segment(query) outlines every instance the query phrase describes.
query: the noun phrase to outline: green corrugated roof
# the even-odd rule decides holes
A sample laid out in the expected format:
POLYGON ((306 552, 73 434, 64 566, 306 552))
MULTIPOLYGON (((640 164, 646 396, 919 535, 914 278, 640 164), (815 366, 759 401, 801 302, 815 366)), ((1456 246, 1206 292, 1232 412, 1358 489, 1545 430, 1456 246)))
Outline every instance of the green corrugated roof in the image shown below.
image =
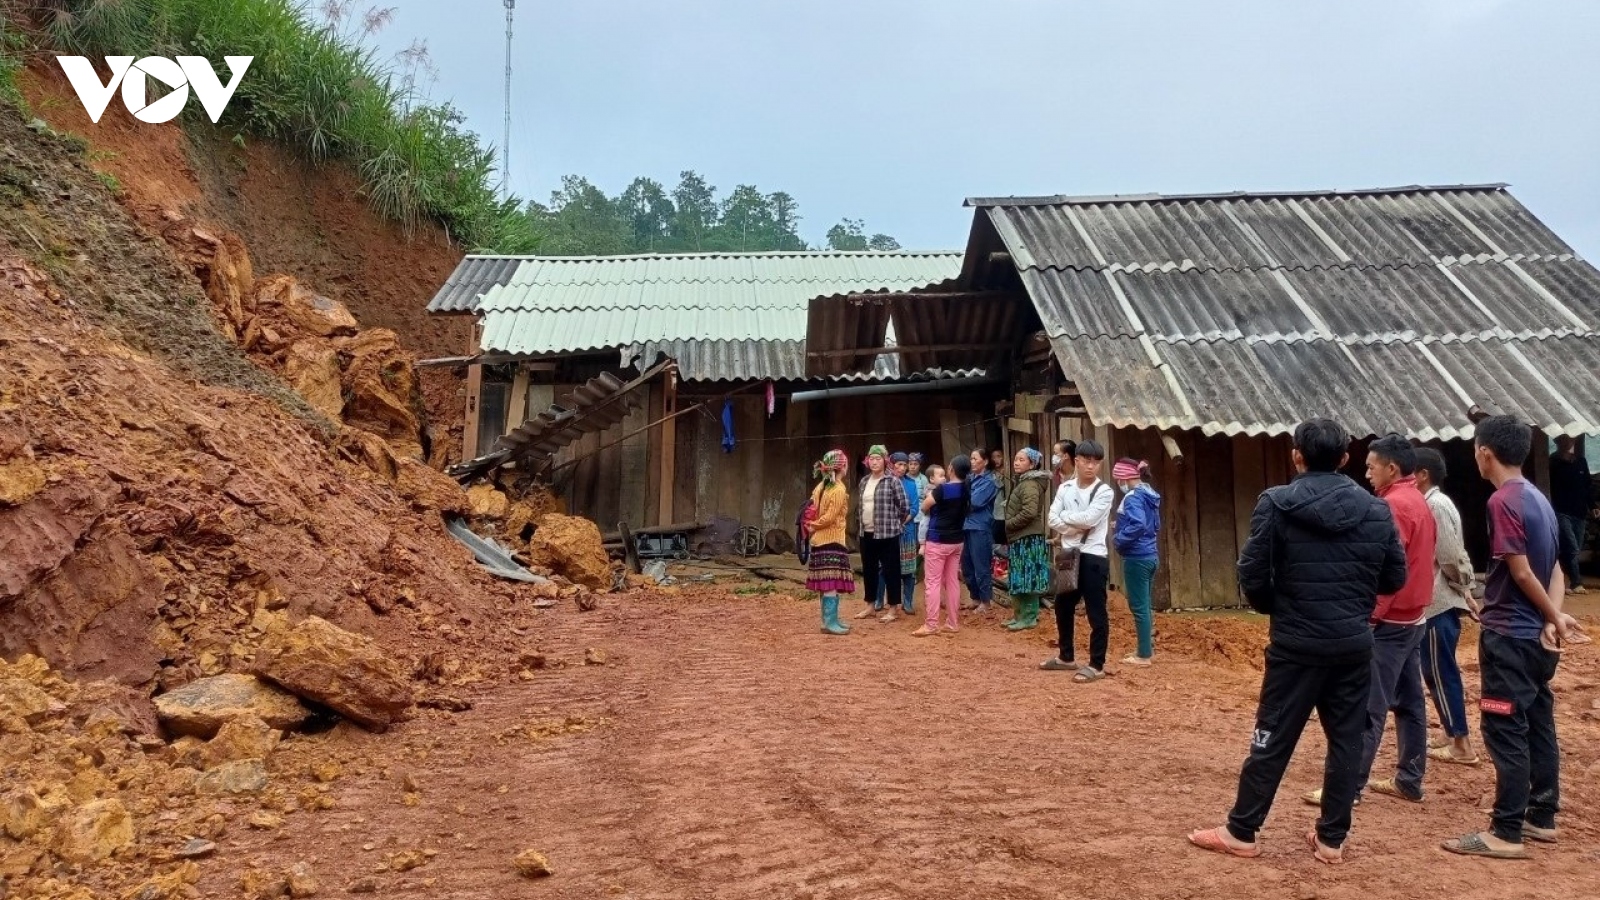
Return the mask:
MULTIPOLYGON (((937 284, 958 276, 963 256, 956 252, 824 252, 652 255, 620 257, 526 257, 476 300, 484 325, 482 348, 485 352, 558 353, 626 346, 647 341, 702 340, 805 340, 808 302, 815 297, 874 291, 903 291, 937 284)), ((461 265, 484 267, 492 261, 504 272, 506 257, 468 257, 461 265)))

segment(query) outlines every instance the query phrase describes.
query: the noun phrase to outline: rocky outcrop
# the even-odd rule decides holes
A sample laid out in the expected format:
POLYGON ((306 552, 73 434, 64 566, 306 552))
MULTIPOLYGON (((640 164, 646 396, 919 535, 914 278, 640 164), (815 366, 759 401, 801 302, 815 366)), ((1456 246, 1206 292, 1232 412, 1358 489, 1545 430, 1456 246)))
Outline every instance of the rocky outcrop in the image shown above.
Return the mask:
POLYGON ((286 352, 285 379, 309 404, 334 422, 341 421, 345 406, 338 352, 328 344, 310 340, 301 340, 291 345, 286 352))
POLYGON ((294 695, 248 674, 225 674, 197 680, 156 698, 155 703, 161 722, 175 734, 206 738, 212 738, 229 722, 254 718, 276 730, 293 730, 304 724, 311 713, 294 695))
POLYGON ((298 696, 327 707, 365 728, 380 730, 406 717, 415 700, 409 683, 389 657, 369 639, 347 631, 317 617, 309 617, 293 627, 274 629, 262 642, 254 666, 255 672, 298 696))

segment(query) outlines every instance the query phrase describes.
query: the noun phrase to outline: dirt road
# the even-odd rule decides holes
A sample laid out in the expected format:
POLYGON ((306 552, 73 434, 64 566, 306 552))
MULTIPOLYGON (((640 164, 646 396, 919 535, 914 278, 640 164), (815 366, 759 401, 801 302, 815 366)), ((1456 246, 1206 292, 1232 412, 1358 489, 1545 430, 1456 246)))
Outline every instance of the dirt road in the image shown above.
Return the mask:
MULTIPOLYGON (((1313 862, 1300 840, 1314 813, 1297 796, 1319 782, 1321 737, 1307 736, 1265 833, 1264 859, 1226 860, 1188 847, 1185 831, 1223 820, 1250 732, 1261 622, 1232 617, 1162 617, 1160 664, 1083 687, 1035 668, 1053 628, 1016 637, 989 623, 971 625, 957 638, 912 639, 914 623, 868 624, 844 640, 816 634, 815 605, 780 597, 719 597, 612 601, 595 613, 553 612, 538 649, 569 664, 471 696, 476 708, 459 714, 432 713, 386 737, 341 731, 291 741, 272 764, 289 786, 304 780, 304 762, 332 750, 349 760, 329 812, 294 813, 281 831, 229 834, 202 887, 223 897, 253 859, 273 868, 308 860, 334 895, 367 876, 382 895, 448 898, 902 898, 957 897, 1059 898, 1438 898, 1585 897, 1600 893, 1600 728, 1586 713, 1599 693, 1595 651, 1575 652, 1562 676, 1560 724, 1566 750, 1564 844, 1520 865, 1454 858, 1436 849, 1438 840, 1481 825, 1493 769, 1434 769, 1422 808, 1375 797, 1359 810, 1347 866, 1333 871, 1313 862), (547 853, 557 874, 538 883, 519 879, 509 860, 526 847, 547 853), (408 872, 379 871, 390 856, 409 849, 438 851, 428 863, 408 872), (603 667, 581 663, 589 646, 607 653, 603 667), (409 773, 419 794, 407 805, 403 781, 409 773)), ((1112 659, 1127 651, 1130 636, 1119 622, 1112 659)))

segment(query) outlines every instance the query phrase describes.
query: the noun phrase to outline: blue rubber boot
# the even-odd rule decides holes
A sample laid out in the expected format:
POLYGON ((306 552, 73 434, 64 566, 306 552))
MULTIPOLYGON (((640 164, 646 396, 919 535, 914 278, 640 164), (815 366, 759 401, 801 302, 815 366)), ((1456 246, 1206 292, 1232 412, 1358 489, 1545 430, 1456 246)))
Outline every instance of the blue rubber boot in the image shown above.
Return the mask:
POLYGON ((915 574, 902 575, 902 607, 905 614, 909 616, 914 614, 915 610, 914 596, 917 579, 915 574))
POLYGON ((824 595, 821 600, 822 608, 822 632, 837 635, 846 635, 850 633, 850 627, 840 622, 839 617, 839 599, 837 595, 824 595))

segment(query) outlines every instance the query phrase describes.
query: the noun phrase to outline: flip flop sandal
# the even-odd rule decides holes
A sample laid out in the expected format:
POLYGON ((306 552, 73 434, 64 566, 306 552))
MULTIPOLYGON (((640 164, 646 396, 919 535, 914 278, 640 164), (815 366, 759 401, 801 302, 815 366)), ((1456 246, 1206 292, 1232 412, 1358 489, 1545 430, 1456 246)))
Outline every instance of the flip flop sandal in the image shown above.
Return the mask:
POLYGON ((1047 671, 1079 671, 1079 667, 1073 662, 1063 662, 1057 657, 1053 657, 1039 664, 1039 669, 1047 671))
POLYGON ((1326 854, 1330 851, 1322 845, 1315 830, 1314 828, 1306 835, 1313 856, 1317 861, 1326 865, 1341 865, 1345 862, 1341 851, 1331 851, 1339 855, 1330 856, 1326 854))
POLYGON ((1208 851, 1250 860, 1259 857, 1262 852, 1258 844, 1251 845, 1246 848, 1239 848, 1228 844, 1222 833, 1223 825, 1216 828, 1197 831, 1188 835, 1189 842, 1195 846, 1208 851))
POLYGON ((1530 823, 1524 822, 1523 829, 1523 836, 1525 840, 1543 844, 1553 845, 1558 844, 1558 829, 1553 828, 1547 829, 1535 826, 1530 823))
POLYGON ((1481 833, 1472 833, 1459 838, 1447 840, 1441 843, 1441 848, 1449 852, 1461 855, 1500 859, 1515 859, 1522 860, 1531 858, 1526 849, 1520 846, 1514 850, 1500 850, 1492 848, 1484 841, 1481 833))
POLYGON ((1082 684, 1093 682, 1105 677, 1106 672, 1086 666, 1080 669, 1073 677, 1074 682, 1082 684))
POLYGON ((1481 765, 1481 758, 1476 755, 1465 758, 1456 756, 1448 746, 1430 748, 1427 754, 1429 759, 1442 762, 1475 767, 1481 765))
POLYGON ((1367 788, 1375 793, 1392 797, 1416 804, 1420 804, 1424 801, 1422 797, 1413 797, 1403 792, 1394 779, 1381 779, 1381 780, 1369 782, 1367 788))

